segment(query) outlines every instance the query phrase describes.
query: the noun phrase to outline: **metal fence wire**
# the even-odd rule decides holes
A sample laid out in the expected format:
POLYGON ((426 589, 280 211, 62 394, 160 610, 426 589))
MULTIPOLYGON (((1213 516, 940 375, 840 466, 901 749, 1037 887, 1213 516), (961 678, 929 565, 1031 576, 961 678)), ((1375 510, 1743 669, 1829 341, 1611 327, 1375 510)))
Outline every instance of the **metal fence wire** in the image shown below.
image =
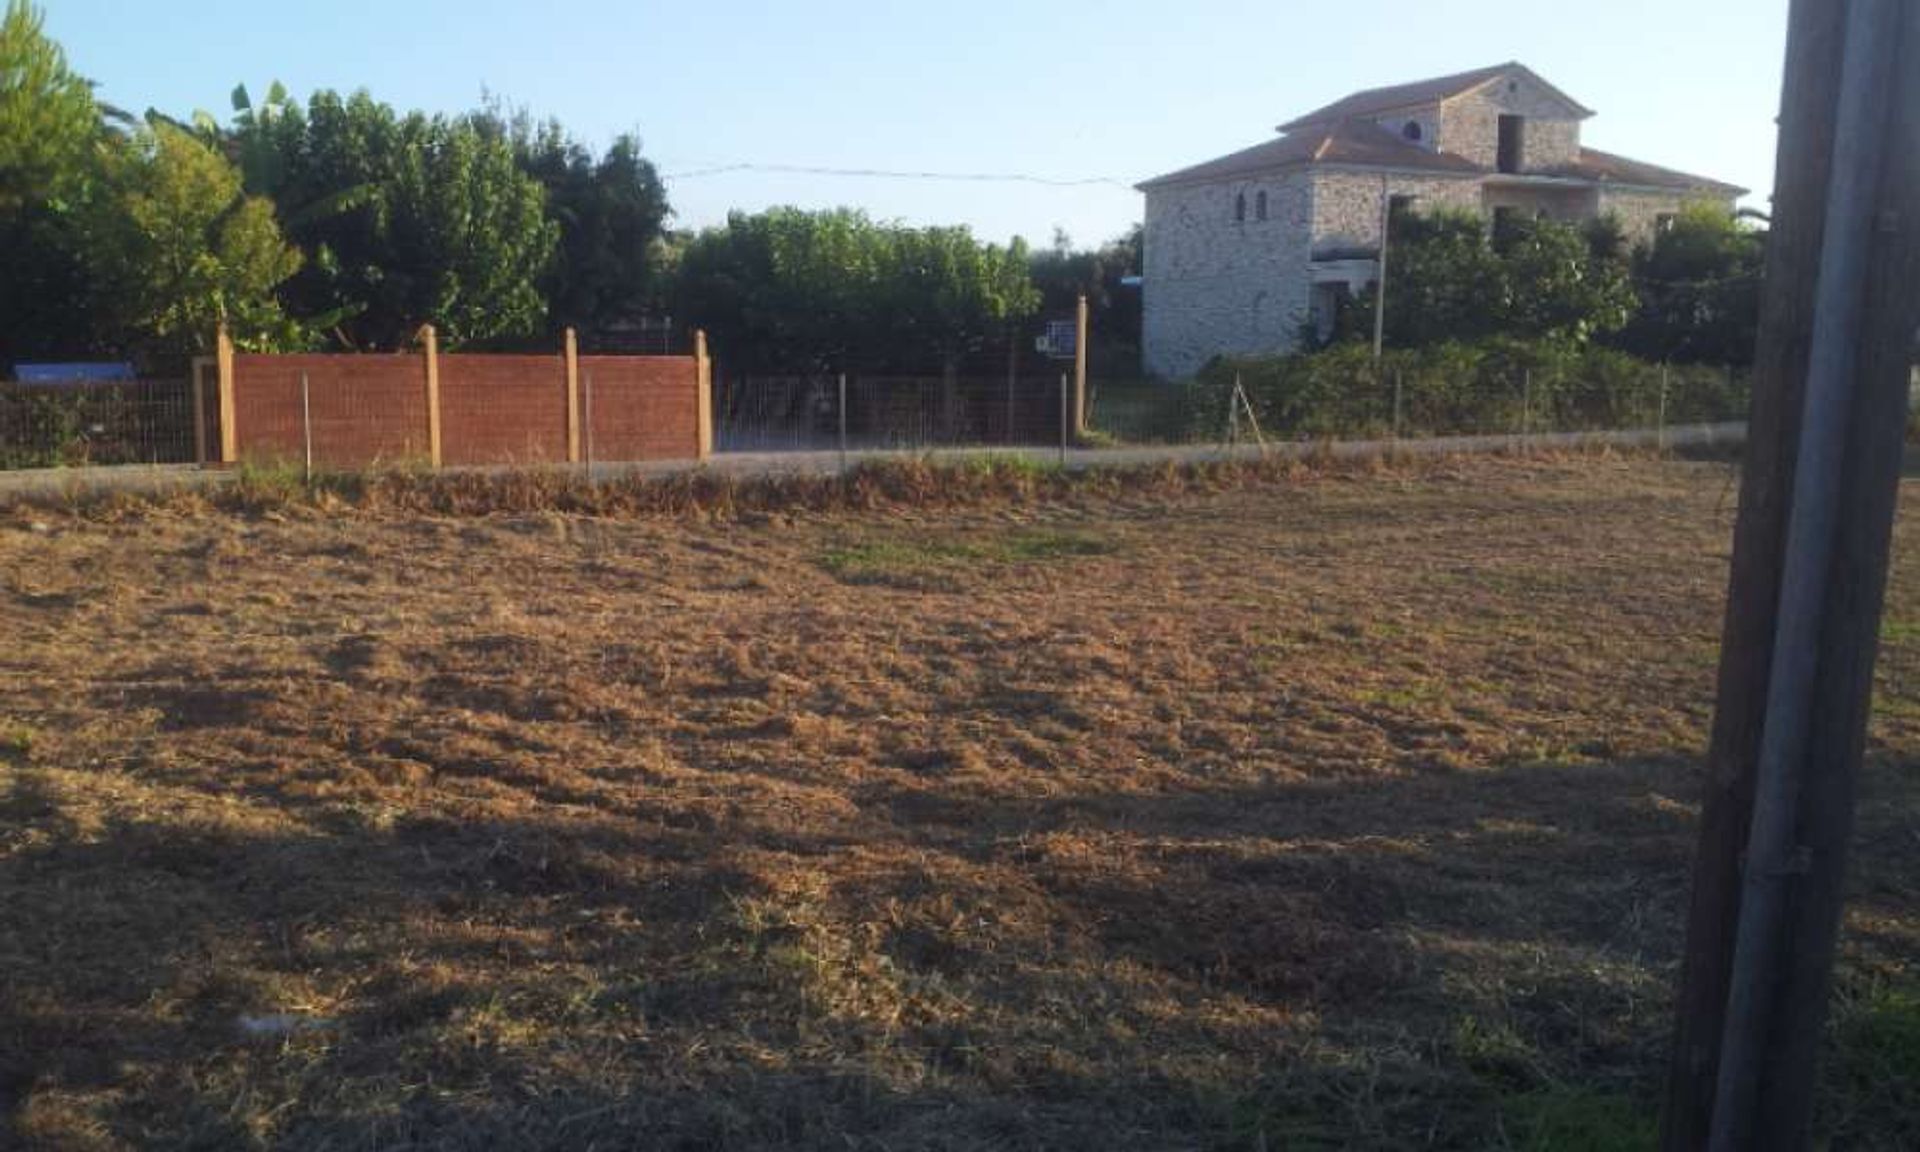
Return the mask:
MULTIPOLYGON (((1644 430, 1744 419, 1749 373, 1721 366, 1665 366, 1614 358, 1575 371, 1498 362, 1464 367, 1412 358, 1378 364, 1308 357, 1213 367, 1190 380, 1092 379, 1077 397, 1069 376, 811 375, 720 376, 712 385, 714 448, 721 453, 929 451, 956 448, 1038 448, 1208 445, 1245 441, 1316 441, 1644 430)), ((192 384, 180 379, 74 383, 0 383, 0 468, 187 463, 198 459, 198 444, 218 445, 216 393, 209 364, 202 379, 204 426, 196 438, 192 384)), ((614 360, 582 357, 586 377, 585 452, 592 460, 693 458, 694 434, 668 418, 679 394, 621 375, 614 360)), ((458 445, 489 429, 487 458, 526 463, 565 459, 564 405, 557 401, 502 422, 503 398, 460 388, 462 358, 442 357, 446 436, 458 445)), ((309 404, 315 463, 342 465, 329 447, 340 423, 378 428, 389 441, 377 458, 396 459, 425 451, 424 416, 373 403, 365 381, 315 381, 309 404)), ((288 391, 283 447, 296 458, 303 447, 298 391, 288 391)), ((409 378, 397 395, 405 407, 420 399, 409 378)), ((297 390, 301 376, 290 370, 280 385, 297 390)))
POLYGON ((749 376, 715 380, 715 447, 719 452, 916 451, 973 447, 1106 447, 1222 444, 1247 440, 1310 441, 1653 430, 1680 424, 1738 421, 1746 416, 1748 374, 1722 366, 1669 366, 1609 361, 1602 370, 1577 373, 1503 365, 1464 372, 1423 365, 1330 364, 1302 358, 1209 371, 1191 380, 1093 379, 1085 387, 1083 424, 1071 429, 1070 379, 912 376, 749 376))
POLYGON ((810 451, 840 448, 844 397, 845 446, 855 450, 914 450, 957 447, 1058 445, 1062 431, 1062 386, 1059 378, 1014 378, 819 375, 804 376, 738 377, 715 380, 715 449, 724 452, 810 451))
POLYGON ((197 459, 191 388, 186 379, 147 379, 130 381, 34 383, 0 382, 0 469, 106 465, 190 463, 197 459))

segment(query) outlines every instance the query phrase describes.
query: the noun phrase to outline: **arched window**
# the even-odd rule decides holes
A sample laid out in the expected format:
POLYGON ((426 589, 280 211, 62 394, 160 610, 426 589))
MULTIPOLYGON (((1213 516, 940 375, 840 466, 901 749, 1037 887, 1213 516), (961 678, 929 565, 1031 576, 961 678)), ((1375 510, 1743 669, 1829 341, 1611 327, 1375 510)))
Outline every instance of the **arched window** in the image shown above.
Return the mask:
POLYGON ((1255 214, 1257 220, 1264 221, 1268 219, 1268 195, 1266 191, 1262 190, 1257 192, 1255 202, 1255 214))
POLYGON ((1244 222, 1246 218, 1247 205, 1245 193, 1241 193, 1237 195, 1235 205, 1235 218, 1236 222, 1244 222))
POLYGON ((1408 121, 1403 127, 1403 136, 1410 141, 1417 142, 1421 140, 1423 135, 1422 125, 1417 121, 1408 121))

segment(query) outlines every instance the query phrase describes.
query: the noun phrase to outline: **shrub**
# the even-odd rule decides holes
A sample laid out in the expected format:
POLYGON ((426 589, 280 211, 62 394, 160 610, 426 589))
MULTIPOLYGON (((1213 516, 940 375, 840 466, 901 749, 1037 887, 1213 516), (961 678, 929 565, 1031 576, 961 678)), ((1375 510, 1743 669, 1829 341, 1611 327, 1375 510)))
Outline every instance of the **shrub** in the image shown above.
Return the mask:
POLYGON ((1569 431, 1655 426, 1663 417, 1668 424, 1742 419, 1746 412, 1746 373, 1709 365, 1661 366, 1604 346, 1567 341, 1491 337, 1472 342, 1448 341, 1417 349, 1388 350, 1376 364, 1366 344, 1342 343, 1318 352, 1290 356, 1215 360, 1191 385, 1197 422, 1207 429, 1223 428, 1233 383, 1241 382, 1267 435, 1303 439, 1380 436, 1393 431, 1396 382, 1399 390, 1400 431, 1407 435, 1569 431))

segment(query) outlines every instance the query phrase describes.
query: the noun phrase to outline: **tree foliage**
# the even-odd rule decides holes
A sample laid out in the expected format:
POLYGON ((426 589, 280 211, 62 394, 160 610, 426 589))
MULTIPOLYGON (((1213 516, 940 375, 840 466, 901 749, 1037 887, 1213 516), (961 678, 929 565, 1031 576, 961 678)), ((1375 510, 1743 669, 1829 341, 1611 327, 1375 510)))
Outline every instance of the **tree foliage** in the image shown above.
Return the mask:
POLYGON ((1764 261, 1765 233, 1752 229, 1716 205, 1704 203, 1686 206, 1650 245, 1635 255, 1633 275, 1639 304, 1618 343, 1637 355, 1667 361, 1750 364, 1757 336, 1760 285, 1764 261))
POLYGON ((968 354, 1003 332, 1008 321, 1032 314, 1040 299, 1029 277, 1027 248, 1018 238, 1005 247, 982 243, 965 227, 917 228, 875 221, 850 208, 820 212, 778 207, 760 214, 733 213, 726 225, 695 236, 681 256, 676 296, 681 313, 701 318, 736 368, 787 371, 902 371, 951 370, 968 354))
POLYGON ((89 306, 90 277, 80 254, 75 208, 87 195, 97 167, 97 153, 105 134, 89 81, 71 71, 59 46, 44 35, 42 13, 22 0, 9 0, 0 23, 0 367, 19 359, 87 351, 94 345, 89 306))
POLYGON ((524 111, 508 114, 496 105, 473 117, 473 122, 483 133, 507 140, 519 168, 544 188, 547 212, 559 228, 558 252, 537 285, 548 305, 548 327, 553 333, 571 325, 589 339, 656 309, 661 301, 662 230, 670 211, 664 186, 653 164, 644 157, 637 136, 621 134, 599 157, 553 120, 538 123, 524 111))
POLYGON ((528 336, 540 331, 547 308, 539 283, 553 259, 559 228, 548 217, 541 185, 520 170, 509 142, 468 119, 399 113, 362 91, 344 98, 333 92, 317 92, 305 107, 272 101, 255 110, 236 92, 236 105, 246 104, 230 132, 251 188, 278 204, 283 227, 306 255, 305 267, 287 286, 283 296, 294 315, 315 319, 349 348, 392 348, 406 343, 422 323, 435 322, 449 346, 528 336))
POLYGON ((274 291, 300 268, 300 253, 283 241, 269 201, 244 193, 240 173, 222 156, 173 126, 160 123, 142 129, 108 155, 101 193, 89 207, 87 229, 102 314, 117 318, 119 342, 162 352, 185 353, 208 351, 216 328, 223 320, 241 346, 282 347, 302 339, 281 308, 274 291))
MULTIPOLYGON (((1632 313, 1634 297, 1616 226, 1582 226, 1546 219, 1517 219, 1501 226, 1498 237, 1476 213, 1442 208, 1432 212, 1396 212, 1392 218, 1385 337, 1395 347, 1420 347, 1448 340, 1478 340, 1498 335, 1583 341, 1621 329, 1632 313)), ((1370 300, 1343 330, 1354 336, 1371 330, 1370 300)))
MULTIPOLYGON (((1391 220, 1385 336, 1394 346, 1422 346, 1450 338, 1472 340, 1496 333, 1506 317, 1506 274, 1480 216, 1464 212, 1440 210, 1429 213, 1394 213, 1391 220)), ((1353 329, 1354 334, 1371 331, 1371 302, 1353 329)))
POLYGON ((43 34, 43 14, 24 0, 8 0, 4 18, 0 20, 0 214, 16 214, 26 207, 62 201, 81 192, 90 170, 91 153, 101 137, 100 116, 88 81, 70 70, 62 48, 43 34))
POLYGON ((1378 363, 1366 342, 1346 341, 1311 355, 1215 359, 1194 380, 1196 432, 1216 432, 1226 426, 1234 384, 1243 387, 1266 435, 1304 438, 1386 436, 1396 431, 1415 434, 1488 434, 1652 426, 1663 417, 1669 423, 1734 420, 1746 414, 1748 378, 1721 365, 1662 366, 1595 342, 1561 338, 1524 340, 1499 335, 1471 342, 1447 340, 1417 347, 1387 349, 1378 363))

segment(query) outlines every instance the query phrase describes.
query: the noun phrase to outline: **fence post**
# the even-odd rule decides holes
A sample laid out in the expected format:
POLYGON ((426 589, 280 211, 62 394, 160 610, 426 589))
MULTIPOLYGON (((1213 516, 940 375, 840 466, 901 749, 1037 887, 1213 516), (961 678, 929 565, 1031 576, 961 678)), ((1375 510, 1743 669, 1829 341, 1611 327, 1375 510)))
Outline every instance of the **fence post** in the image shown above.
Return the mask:
POLYGON ((593 427, 592 379, 590 370, 585 373, 581 383, 581 417, 583 449, 582 456, 588 480, 591 482, 594 462, 593 427))
POLYGON ((206 407, 204 391, 206 369, 213 361, 208 357, 194 357, 190 365, 191 404, 193 424, 194 459, 196 464, 203 467, 207 464, 206 407))
POLYGON ((1664 453, 1667 447, 1666 424, 1666 417, 1669 383, 1668 366, 1664 361, 1661 366, 1660 387, 1658 402, 1656 436, 1656 446, 1658 451, 1664 453))
POLYGON ((570 465, 581 461, 581 402, 579 384, 577 337, 575 329, 570 326, 564 329, 563 350, 565 381, 567 441, 567 461, 570 465))
POLYGON ((437 333, 433 324, 425 324, 421 330, 425 369, 427 430, 428 434, 428 454, 430 466, 437 471, 442 465, 441 415, 440 410, 437 333))
POLYGON ((1394 374, 1393 406, 1392 419, 1392 438, 1396 441, 1401 438, 1402 416, 1402 370, 1396 368, 1394 374))
POLYGON ((1080 293, 1077 303, 1073 406, 1072 425, 1075 436, 1080 436, 1086 431, 1087 409, 1088 360, 1089 306, 1086 294, 1080 293))
POLYGON ((1069 406, 1069 375, 1063 372, 1060 378, 1060 423, 1059 462, 1064 467, 1067 461, 1068 446, 1071 430, 1069 422, 1070 417, 1069 406))
POLYGON ((1015 394, 1018 379, 1019 351, 1018 327, 1010 321, 1009 328, 1008 345, 1009 349, 1006 386, 1005 421, 1001 443, 1010 444, 1016 443, 1015 430, 1016 423, 1015 394))
POLYGON ((1531 372, 1529 367, 1523 369, 1523 403, 1521 416, 1520 437, 1520 445, 1522 450, 1526 450, 1530 431, 1531 383, 1531 372))
POLYGON ((216 362, 220 432, 220 463, 231 464, 237 461, 237 432, 235 426, 235 412, 234 349, 224 321, 218 329, 216 337, 216 362))
POLYGON ((848 424, 847 401, 847 375, 843 372, 838 375, 838 426, 841 470, 844 475, 848 470, 848 424))
POLYGON ((313 469, 313 441, 310 406, 309 374, 303 370, 301 374, 301 388, 304 479, 311 484, 313 469))
POLYGON ((697 458, 704 461, 713 453, 713 431, 711 365, 705 330, 696 330, 694 336, 697 406, 697 458))

